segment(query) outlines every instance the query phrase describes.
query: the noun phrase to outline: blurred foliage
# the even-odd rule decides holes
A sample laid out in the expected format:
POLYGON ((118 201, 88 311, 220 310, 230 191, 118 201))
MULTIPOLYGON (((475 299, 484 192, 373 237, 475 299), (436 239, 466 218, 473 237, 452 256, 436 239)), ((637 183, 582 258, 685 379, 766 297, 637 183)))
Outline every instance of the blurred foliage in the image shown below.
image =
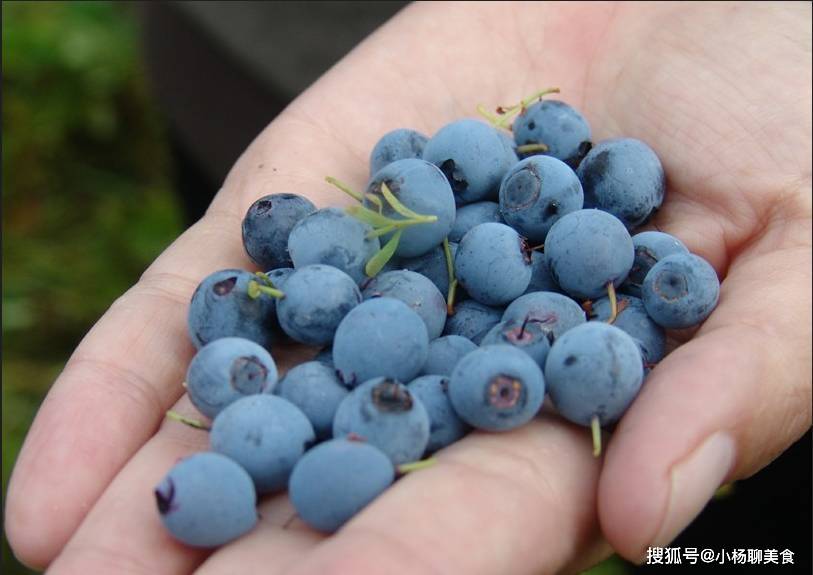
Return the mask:
MULTIPOLYGON (((149 97, 138 45, 138 25, 133 4, 104 2, 2 2, 3 121, 2 176, 3 225, 2 404, 3 492, 20 445, 39 403, 79 340, 110 304, 134 282, 152 260, 180 233, 182 215, 170 188, 168 146, 149 97)), ((14 562, 3 539, 3 573, 29 572, 14 562)))

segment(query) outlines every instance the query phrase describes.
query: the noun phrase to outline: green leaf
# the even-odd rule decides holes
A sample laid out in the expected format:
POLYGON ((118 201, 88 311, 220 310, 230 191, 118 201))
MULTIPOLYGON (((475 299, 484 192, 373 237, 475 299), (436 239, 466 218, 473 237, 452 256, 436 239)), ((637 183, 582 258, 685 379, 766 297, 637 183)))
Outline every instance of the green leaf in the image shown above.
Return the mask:
POLYGON ((365 271, 368 277, 375 277, 392 257, 397 249, 403 230, 398 230, 392 237, 366 264, 365 271))
POLYGON ((357 219, 372 226, 374 228, 380 228, 389 226, 393 226, 396 222, 390 218, 382 215, 363 206, 351 206, 346 208, 346 212, 357 219))
POLYGON ((381 182, 381 192, 385 199, 396 212, 408 219, 421 219, 426 217, 411 210, 402 204, 395 196, 388 187, 385 182, 381 182))

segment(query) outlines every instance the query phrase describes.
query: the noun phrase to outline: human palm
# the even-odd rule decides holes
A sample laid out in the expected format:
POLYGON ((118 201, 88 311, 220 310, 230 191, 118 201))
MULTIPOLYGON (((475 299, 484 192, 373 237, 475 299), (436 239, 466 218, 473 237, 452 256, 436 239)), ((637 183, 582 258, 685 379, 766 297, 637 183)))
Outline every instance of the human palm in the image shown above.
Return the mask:
MULTIPOLYGON (((6 515, 8 537, 20 559, 54 572, 213 573, 361 573, 380 572, 549 573, 586 566, 610 551, 604 538, 622 555, 636 560, 649 545, 666 544, 702 507, 721 482, 752 475, 802 435, 811 425, 811 235, 810 4, 450 4, 411 5, 357 48, 300 97, 255 140, 234 167, 204 218, 182 235, 109 310, 80 344, 46 399, 25 443, 9 488, 6 515), (193 351, 186 332, 187 304, 197 282, 216 269, 251 266, 241 246, 240 222, 248 206, 261 195, 286 191, 308 196, 320 207, 349 201, 323 182, 331 174, 360 188, 367 178, 367 153, 380 134, 400 126, 431 133, 450 120, 472 115, 478 103, 507 104, 550 84, 587 116, 597 140, 612 136, 640 137, 659 153, 667 175, 667 201, 653 223, 710 261, 723 280, 719 305, 707 322, 653 371, 638 398, 614 432, 602 461, 592 457, 588 432, 546 413, 519 430, 500 434, 475 433, 439 453, 436 466, 404 477, 336 535, 326 538, 301 524, 284 494, 262 501, 260 524, 250 534, 214 552, 191 549, 173 541, 160 525, 151 489, 179 457, 206 448, 207 434, 162 419, 167 408, 193 413, 180 384, 193 351)), ((283 367, 304 359, 306 350, 274 350, 283 367)))

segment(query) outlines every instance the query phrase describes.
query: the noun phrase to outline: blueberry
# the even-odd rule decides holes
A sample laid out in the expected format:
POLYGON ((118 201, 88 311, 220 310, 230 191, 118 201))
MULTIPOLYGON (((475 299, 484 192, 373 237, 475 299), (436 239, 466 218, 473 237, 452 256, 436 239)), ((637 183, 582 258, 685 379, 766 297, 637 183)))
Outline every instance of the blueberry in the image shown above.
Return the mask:
MULTIPOLYGON (((612 325, 624 331, 634 339, 641 349, 643 359, 646 364, 654 364, 660 361, 665 355, 666 338, 664 329, 650 318, 641 299, 625 294, 617 294, 617 315, 612 325)), ((609 298, 605 297, 592 302, 591 310, 593 319, 601 321, 607 321, 611 315, 611 311, 609 298)))
POLYGON ((544 253, 535 249, 532 253, 532 270, 531 279, 525 294, 538 291, 561 292, 561 289, 551 275, 549 267, 544 253))
POLYGON ((529 355, 517 348, 507 345, 492 345, 479 348, 462 358, 455 368, 450 378, 449 397, 456 413, 465 421, 476 428, 491 431, 504 431, 516 428, 530 421, 539 410, 543 402, 545 391, 545 382, 541 369, 529 355))
POLYGON ((419 315, 401 301, 390 297, 377 297, 363 302, 351 310, 340 323, 335 335, 333 347, 334 364, 345 384, 352 387, 367 380, 381 376, 408 381, 416 376, 426 361, 429 340, 426 325, 419 315))
POLYGON ((480 346, 500 344, 513 346, 525 352, 543 369, 550 346, 547 328, 542 322, 527 317, 521 321, 514 320, 500 323, 493 327, 483 339, 480 346))
POLYGON ((654 151, 642 141, 630 138, 616 138, 602 141, 590 150, 579 166, 577 172, 584 191, 584 207, 589 208, 597 208, 611 213, 620 219, 628 229, 633 229, 647 221, 662 204, 665 190, 665 178, 661 163, 654 151))
POLYGON ((325 347, 314 357, 314 361, 320 362, 332 368, 334 367, 333 360, 332 347, 325 347))
POLYGON ((448 396, 449 377, 441 375, 426 375, 415 379, 407 385, 408 390, 419 399, 426 409, 430 423, 430 435, 426 450, 427 455, 433 453, 459 440, 469 432, 469 426, 455 413, 448 396))
POLYGON ((447 314, 446 303, 444 297, 430 280, 421 274, 407 270, 399 270, 380 274, 371 280, 364 289, 363 296, 365 300, 381 296, 392 297, 405 303, 419 315, 426 325, 430 341, 440 336, 444 328, 447 314))
POLYGON ((270 354, 263 348, 252 341, 240 338, 221 338, 201 348, 193 358, 188 368, 186 379, 187 389, 190 399, 200 412, 212 419, 224 408, 235 401, 247 395, 272 393, 277 383, 278 374, 276 365, 270 354))
POLYGON ((677 253, 690 253, 683 243, 673 236, 659 231, 645 231, 632 236, 635 253, 633 265, 625 282, 620 286, 620 290, 636 297, 641 298, 641 286, 647 274, 653 265, 662 258, 677 253))
POLYGON ((594 209, 583 209, 565 215, 551 227, 545 242, 545 255, 552 275, 561 288, 573 298, 592 299, 606 294, 610 281, 617 288, 626 278, 634 261, 634 250, 631 237, 619 219, 606 212, 594 209))
POLYGON ((549 394, 559 413, 569 421, 585 426, 590 426, 595 416, 602 427, 619 419, 638 393, 643 379, 643 368, 641 354, 637 344, 629 335, 620 329, 604 322, 588 322, 570 330, 555 341, 548 355, 544 372, 549 394))
POLYGON ((265 273, 268 279, 273 283, 274 287, 280 290, 284 290, 284 285, 287 280, 295 271, 293 267, 285 267, 281 268, 275 268, 265 273))
POLYGON ((289 497, 300 518, 311 527, 322 532, 333 533, 391 485, 395 476, 395 469, 389 458, 377 448, 364 442, 344 439, 334 439, 316 446, 305 454, 295 466, 289 481, 289 497))
POLYGON ((316 210, 315 206, 306 198, 294 194, 284 193, 265 196, 254 202, 248 210, 242 222, 242 236, 245 249, 250 258, 263 269, 269 269, 293 266, 288 252, 288 237, 295 224, 304 217, 316 210))
POLYGON ((335 267, 345 272, 357 283, 361 283, 365 278, 365 268, 367 261, 379 251, 380 245, 378 238, 367 237, 373 231, 371 227, 337 208, 323 208, 301 219, 290 233, 288 246, 290 255, 296 268, 312 264, 323 264, 335 267))
POLYGON ((277 337, 275 332, 278 328, 275 311, 276 301, 273 297, 262 295, 256 298, 249 297, 249 284, 258 280, 257 276, 246 271, 235 269, 228 269, 216 272, 206 277, 197 288, 192 297, 188 314, 188 329, 192 342, 198 349, 215 340, 225 337, 242 337, 253 341, 269 349, 277 337))
MULTIPOLYGON (((402 258, 399 263, 402 269, 405 269, 419 273, 431 280, 442 294, 448 294, 449 286, 449 277, 446 256, 442 245, 434 248, 425 254, 414 258, 402 258)), ((453 242, 449 242, 449 247, 453 259, 457 251, 458 244, 453 242)))
POLYGON ((504 223, 500 210, 499 204, 491 201, 481 201, 462 206, 457 209, 453 226, 448 236, 449 242, 459 242, 463 235, 472 228, 482 223, 491 222, 504 223))
POLYGON ((514 121, 512 128, 517 145, 544 143, 549 149, 543 153, 563 161, 575 169, 590 148, 591 132, 588 122, 578 111, 564 102, 556 100, 543 100, 528 107, 514 121))
MULTIPOLYGON (((399 257, 415 257, 426 253, 441 243, 451 230, 455 217, 455 202, 451 187, 442 172, 434 165, 421 159, 406 159, 393 162, 376 172, 367 187, 367 196, 375 196, 383 206, 383 215, 396 220, 406 219, 389 205, 380 191, 384 183, 390 191, 405 207, 422 216, 435 216, 437 221, 417 224, 404 228, 395 253, 399 257)), ((375 208, 369 197, 365 197, 365 207, 375 208)), ((391 234, 383 235, 381 242, 385 244, 391 234)))
POLYGON ((310 361, 298 365, 289 370, 276 387, 275 393, 298 407, 311 423, 318 439, 324 439, 331 436, 334 416, 339 404, 347 395, 348 391, 339 378, 333 366, 319 361, 310 361))
POLYGON ((426 409, 420 400, 415 398, 403 384, 391 378, 379 377, 370 380, 356 387, 339 405, 334 418, 333 434, 336 439, 350 435, 358 436, 382 450, 396 464, 406 463, 418 460, 424 452, 428 443, 430 432, 430 422, 426 409))
POLYGON ((447 177, 455 196, 458 205, 489 199, 495 199, 501 180, 505 174, 517 160, 516 156, 493 127, 483 122, 473 119, 462 119, 443 126, 427 143, 424 149, 423 158, 439 167, 447 177))
POLYGON ((362 296, 353 278, 337 268, 325 265, 316 264, 302 267, 296 270, 285 282, 285 297, 277 302, 277 315, 281 327, 291 338, 299 342, 311 345, 322 345, 332 341, 335 331, 340 322, 349 311, 361 302, 362 296))
POLYGON ((237 400, 221 411, 214 420, 210 434, 210 444, 213 451, 229 457, 241 465, 250 475, 259 494, 268 493, 284 489, 295 463, 315 441, 315 433, 309 420, 294 404, 280 397, 265 394, 245 397, 237 400))
POLYGON ((255 488, 248 473, 236 463, 227 457, 216 453, 202 452, 185 458, 176 463, 154 490, 157 505, 161 520, 173 537, 190 546, 205 548, 217 547, 235 539, 252 529, 257 521, 255 488))
POLYGON ((444 335, 455 335, 464 337, 478 345, 491 328, 501 321, 504 312, 503 308, 484 305, 474 300, 466 300, 457 304, 454 315, 448 317, 444 331, 444 335))
POLYGON ((499 205, 502 216, 506 223, 534 244, 542 243, 552 225, 566 214, 582 209, 584 199, 581 184, 574 171, 560 160, 549 156, 533 156, 519 162, 509 170, 502 182, 499 193, 499 205))
POLYGON ((526 294, 518 298, 508 306, 500 319, 505 322, 521 322, 528 318, 536 323, 549 334, 548 338, 551 343, 568 330, 587 321, 585 312, 576 302, 564 295, 558 293, 541 291, 526 294))
POLYGON ((450 375, 453 369, 459 360, 468 353, 477 349, 477 345, 466 337, 455 335, 446 335, 433 340, 429 344, 427 360, 421 371, 421 375, 450 375))
POLYGON ((674 329, 691 327, 699 324, 707 318, 716 306, 719 298, 720 284, 714 269, 705 259, 693 254, 673 254, 662 259, 653 266, 647 275, 642 286, 642 298, 648 314, 655 322, 664 327, 674 329))
POLYGON ((466 233, 460 242, 455 259, 455 273, 458 280, 472 298, 486 305, 502 305, 508 303, 525 292, 531 277, 531 254, 523 238, 507 225, 498 223, 484 223, 473 228, 466 233))
POLYGON ((424 135, 414 130, 401 128, 391 131, 382 136, 372 149, 369 162, 371 176, 387 165, 397 160, 413 158, 422 158, 423 150, 428 138, 424 135))

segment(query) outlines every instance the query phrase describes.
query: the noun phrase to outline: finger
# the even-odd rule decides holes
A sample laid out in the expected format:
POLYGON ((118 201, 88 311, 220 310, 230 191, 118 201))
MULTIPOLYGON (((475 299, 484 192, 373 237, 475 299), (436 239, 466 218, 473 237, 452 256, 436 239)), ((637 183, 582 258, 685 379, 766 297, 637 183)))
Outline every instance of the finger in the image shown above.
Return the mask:
POLYGON ((655 368, 640 394, 611 439, 598 493, 601 525, 610 543, 627 558, 640 561, 647 546, 665 546, 680 533, 702 509, 722 482, 750 475, 765 466, 801 436, 811 425, 810 323, 802 318, 810 317, 810 249, 788 239, 795 224, 785 223, 778 234, 768 231, 762 241, 733 264, 722 286, 719 306, 691 342, 677 349, 655 368), (777 238, 786 246, 781 250, 772 249, 777 238))
MULTIPOLYGON (((209 551, 188 547, 173 539, 162 525, 157 511, 153 490, 167 472, 180 458, 208 448, 208 433, 173 421, 165 421, 158 432, 127 463, 110 484, 61 551, 49 566, 48 574, 69 575, 89 573, 113 573, 177 575, 189 573, 208 555, 209 551)), ((185 396, 175 407, 181 413, 196 413, 185 396)))
POLYGON ((234 542, 215 551, 196 571, 196 575, 228 575, 235 572, 238 565, 241 575, 271 575, 285 573, 292 564, 299 561, 322 541, 325 536, 307 527, 298 517, 286 494, 280 494, 261 504, 260 509, 261 521, 250 533, 234 542))
MULTIPOLYGON (((600 544, 596 521, 595 494, 599 462, 592 457, 589 433, 555 418, 541 417, 521 429, 499 434, 476 433, 438 453, 436 465, 404 477, 334 535, 319 545, 289 572, 297 574, 352 573, 444 573, 491 574, 556 573, 572 559, 600 544)), ((271 555, 257 555, 256 561, 270 561, 271 555)))

